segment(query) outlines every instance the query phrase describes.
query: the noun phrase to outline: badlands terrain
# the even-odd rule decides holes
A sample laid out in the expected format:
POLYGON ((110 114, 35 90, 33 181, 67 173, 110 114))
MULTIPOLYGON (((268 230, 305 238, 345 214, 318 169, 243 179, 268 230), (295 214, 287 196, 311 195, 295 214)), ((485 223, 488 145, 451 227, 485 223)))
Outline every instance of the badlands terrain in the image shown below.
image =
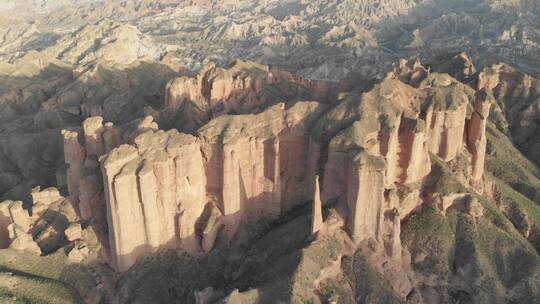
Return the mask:
POLYGON ((536 0, 369 0, 363 1, 133 0, 0 0, 0 303, 536 303, 540 303, 540 6, 536 0))

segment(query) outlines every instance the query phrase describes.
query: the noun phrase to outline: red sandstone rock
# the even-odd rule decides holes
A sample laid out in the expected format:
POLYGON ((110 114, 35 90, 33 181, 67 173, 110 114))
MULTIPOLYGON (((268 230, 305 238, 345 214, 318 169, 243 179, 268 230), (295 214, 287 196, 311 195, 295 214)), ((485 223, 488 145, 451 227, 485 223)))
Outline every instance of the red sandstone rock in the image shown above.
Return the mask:
MULTIPOLYGON (((165 109, 139 121, 131 127, 115 127, 98 117, 89 118, 83 125, 85 144, 80 146, 77 133, 66 133, 66 162, 76 164, 68 170, 69 182, 79 195, 79 207, 83 219, 100 222, 96 213, 102 201, 106 203, 112 263, 118 271, 127 271, 139 258, 164 247, 179 248, 193 254, 210 252, 219 236, 230 240, 241 235, 236 232, 262 221, 275 219, 303 202, 314 199, 312 231, 316 232, 322 225, 322 202, 336 202, 347 205, 346 225, 356 244, 372 239, 384 248, 384 256, 395 265, 392 271, 401 267, 400 219, 409 215, 421 206, 420 188, 431 168, 430 151, 448 162, 464 151, 462 143, 467 142, 478 170, 482 167, 482 138, 486 123, 473 114, 465 133, 467 104, 471 101, 471 90, 447 75, 432 73, 418 63, 403 63, 380 84, 361 96, 340 98, 340 103, 320 117, 324 106, 317 102, 298 102, 293 105, 277 104, 258 114, 238 115, 221 115, 231 112, 239 113, 250 112, 271 100, 265 94, 266 87, 285 82, 294 83, 297 90, 311 90, 311 95, 324 99, 332 85, 303 79, 273 67, 254 65, 240 61, 228 69, 206 66, 196 78, 182 77, 168 83, 165 109), (153 117, 185 117, 187 127, 197 127, 216 115, 192 136, 173 130, 165 132, 158 129, 153 117), (95 157, 101 155, 101 171, 96 169, 95 157), (319 173, 322 181, 312 182, 319 173)), ((405 292, 410 284, 403 283, 400 288, 405 292)))
POLYGON ((312 234, 316 234, 322 227, 323 223, 322 206, 320 195, 319 176, 316 176, 315 181, 315 189, 312 207, 312 215, 311 232, 312 234))
POLYGON ((481 179, 483 175, 487 141, 486 132, 486 125, 492 101, 492 97, 484 92, 479 92, 473 106, 474 110, 469 121, 467 133, 467 143, 472 155, 472 174, 471 178, 473 181, 477 181, 481 179))
POLYGON ((263 219, 275 219, 280 216, 284 207, 289 208, 295 206, 280 199, 285 196, 290 200, 298 198, 296 205, 304 201, 303 192, 292 195, 310 179, 306 174, 307 152, 297 153, 305 149, 303 143, 307 142, 306 120, 320 112, 322 107, 317 102, 303 102, 285 110, 283 105, 278 105, 258 115, 234 116, 224 116, 214 120, 198 132, 201 139, 189 135, 181 134, 174 130, 166 132, 149 130, 136 137, 132 145, 123 145, 107 154, 101 159, 108 214, 110 243, 115 267, 122 272, 136 262, 137 258, 150 253, 163 246, 174 246, 195 254, 201 251, 208 252, 212 247, 218 232, 223 229, 227 238, 232 238, 242 223, 254 224, 263 219), (210 225, 205 210, 206 202, 209 197, 216 198, 223 214, 210 225), (284 164, 292 170, 280 176, 280 164, 284 164), (282 183, 289 186, 282 189, 282 183), (280 138, 284 139, 282 147, 280 138))
POLYGON ((428 126, 428 143, 429 151, 437 155, 446 161, 453 160, 463 145, 463 135, 465 123, 467 104, 466 98, 463 103, 454 109, 443 110, 429 109, 426 119, 426 124, 428 126))
POLYGON ((180 134, 175 131, 153 133, 149 131, 135 138, 135 146, 123 145, 109 153, 102 161, 104 172, 104 178, 109 185, 106 197, 110 220, 110 243, 114 245, 113 254, 117 268, 122 271, 130 267, 142 255, 153 252, 162 246, 178 246, 189 252, 196 253, 199 247, 195 233, 195 225, 204 208, 206 197, 206 179, 200 145, 197 139, 189 135, 180 134))
POLYGON ((233 113, 249 113, 266 103, 274 101, 279 101, 269 88, 285 83, 292 87, 286 92, 292 96, 307 94, 318 100, 325 100, 335 85, 322 81, 308 80, 274 67, 270 67, 246 61, 237 60, 232 66, 226 69, 210 65, 204 67, 196 77, 182 77, 174 79, 168 83, 166 89, 165 108, 162 114, 163 120, 170 121, 179 111, 196 117, 186 117, 190 122, 182 122, 180 126, 185 130, 192 131, 196 129, 211 118, 222 114, 233 113))
POLYGON ((363 152, 358 155, 351 157, 348 173, 347 194, 347 203, 349 207, 350 216, 347 222, 348 227, 352 237, 356 242, 372 237, 376 239, 380 239, 384 201, 384 183, 385 165, 384 160, 380 157, 374 157, 363 152))

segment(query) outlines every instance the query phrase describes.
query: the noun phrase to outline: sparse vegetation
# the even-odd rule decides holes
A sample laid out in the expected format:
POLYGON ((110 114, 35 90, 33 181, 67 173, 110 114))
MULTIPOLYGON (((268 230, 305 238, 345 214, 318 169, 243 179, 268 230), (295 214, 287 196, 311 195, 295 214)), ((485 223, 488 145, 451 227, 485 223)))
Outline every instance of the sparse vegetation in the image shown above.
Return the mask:
POLYGON ((78 266, 68 264, 62 250, 47 256, 40 256, 30 253, 21 254, 20 252, 9 249, 4 249, 0 251, 0 302, 41 304, 72 303, 81 303, 83 294, 92 291, 96 284, 96 280, 100 280, 95 274, 90 265, 87 266, 83 265, 78 266))
POLYGON ((540 171, 537 166, 520 153, 513 145, 509 138, 496 129, 493 125, 488 124, 487 130, 488 140, 488 151, 486 157, 486 170, 498 179, 533 201, 540 198, 540 171))

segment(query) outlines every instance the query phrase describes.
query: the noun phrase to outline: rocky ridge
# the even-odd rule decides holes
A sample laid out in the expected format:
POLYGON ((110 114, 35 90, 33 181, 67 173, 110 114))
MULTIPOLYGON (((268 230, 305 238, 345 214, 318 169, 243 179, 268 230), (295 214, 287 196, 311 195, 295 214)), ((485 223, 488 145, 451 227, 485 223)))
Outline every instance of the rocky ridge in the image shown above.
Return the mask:
MULTIPOLYGON (((7 42, 0 46, 0 57, 11 62, 32 50, 46 50, 67 60, 87 63, 102 57, 108 60, 129 61, 138 56, 158 56, 166 51, 174 54, 188 69, 197 70, 212 62, 222 66, 237 58, 282 66, 307 78, 337 80, 345 78, 351 72, 362 74, 366 78, 380 78, 396 59, 421 54, 425 61, 434 62, 440 53, 468 51, 481 67, 493 64, 503 58, 525 67, 530 60, 538 61, 534 52, 521 52, 528 48, 533 50, 539 46, 538 21, 533 15, 538 9, 533 0, 505 2, 491 0, 477 1, 398 1, 394 0, 376 1, 289 1, 216 1, 160 0, 130 1, 107 0, 98 2, 94 1, 31 2, 11 3, 1 11, 15 21, 0 27, 0 38, 7 42), (79 35, 94 33, 99 37, 96 42, 79 35), (20 5, 29 5, 40 10, 19 10, 20 5), (505 55, 507 48, 516 53, 511 56, 505 55), (121 49, 125 54, 124 59, 117 51, 121 49), (123 24, 116 29, 109 24, 123 24), (135 28, 144 34, 138 35, 135 28)), ((534 66, 529 66, 530 72, 538 74, 534 66)))

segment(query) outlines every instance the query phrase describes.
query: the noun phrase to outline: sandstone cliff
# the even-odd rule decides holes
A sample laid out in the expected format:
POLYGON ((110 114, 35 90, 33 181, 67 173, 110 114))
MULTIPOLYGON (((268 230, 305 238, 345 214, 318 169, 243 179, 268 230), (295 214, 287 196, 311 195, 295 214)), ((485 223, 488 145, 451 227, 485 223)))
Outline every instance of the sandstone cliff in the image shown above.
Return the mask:
POLYGON ((223 116, 215 119, 199 131, 197 137, 175 131, 148 131, 136 137, 132 145, 120 145, 101 159, 109 223, 109 239, 115 266, 123 272, 135 263, 138 258, 165 246, 182 249, 195 254, 210 250, 219 230, 223 229, 222 235, 227 239, 231 240, 241 226, 254 224, 265 219, 275 219, 295 205, 311 199, 298 191, 309 180, 305 170, 307 158, 307 128, 310 119, 318 114, 323 107, 315 102, 300 102, 286 110, 284 104, 279 104, 258 115, 223 116), (218 231, 202 233, 211 229, 206 206, 217 205, 220 215, 212 224, 218 231), (280 171, 280 165, 292 168, 286 172, 280 171), (303 153, 295 148, 304 149, 303 153))
POLYGON ((537 152, 539 148, 540 99, 540 81, 513 68, 504 64, 499 64, 486 68, 480 73, 478 83, 478 90, 484 90, 490 93, 496 98, 491 109, 491 117, 499 130, 511 136, 514 142, 526 156, 538 164, 540 163, 540 158, 537 152))
MULTIPOLYGON (((197 255, 208 253, 218 243, 240 241, 252 227, 278 219, 303 203, 314 200, 312 234, 322 229, 322 207, 334 203, 343 207, 343 224, 355 244, 366 249, 375 268, 385 275, 401 297, 405 297, 416 284, 409 268, 410 257, 400 242, 401 221, 419 209, 426 199, 434 201, 435 197, 424 197, 426 180, 432 171, 430 154, 444 162, 453 163, 467 155, 471 177, 466 181, 477 185, 482 182, 486 141, 486 119, 492 99, 490 94, 478 93, 446 74, 433 73, 418 62, 401 61, 385 79, 368 91, 342 92, 334 103, 329 90, 336 84, 322 84, 307 81, 280 70, 238 62, 228 70, 210 66, 194 78, 185 77, 174 80, 167 87, 166 108, 153 113, 157 120, 187 118, 181 123, 184 130, 193 130, 191 135, 174 130, 162 131, 150 116, 130 126, 114 126, 99 117, 87 118, 81 131, 64 131, 69 194, 78 198, 78 208, 83 219, 92 223, 105 222, 98 212, 104 202, 107 210, 108 242, 113 266, 119 271, 126 271, 141 258, 163 248, 175 248, 197 255), (288 103, 277 103, 278 99, 268 99, 268 91, 286 82, 296 90, 288 103), (294 101, 304 92, 319 101, 294 101), (238 114, 251 111, 257 114, 238 114)), ((459 200, 449 200, 448 206, 469 210, 473 204, 461 204, 459 200)))
POLYGON ((183 76, 170 81, 166 88, 165 105, 159 118, 162 124, 174 126, 182 131, 192 132, 214 117, 224 114, 246 114, 260 111, 269 105, 277 102, 304 99, 325 100, 334 93, 330 89, 335 88, 337 84, 313 80, 308 80, 274 67, 257 64, 252 62, 237 60, 228 68, 222 68, 211 65, 205 66, 196 77, 183 76), (182 116, 182 121, 178 122, 170 121, 178 118, 182 116))

